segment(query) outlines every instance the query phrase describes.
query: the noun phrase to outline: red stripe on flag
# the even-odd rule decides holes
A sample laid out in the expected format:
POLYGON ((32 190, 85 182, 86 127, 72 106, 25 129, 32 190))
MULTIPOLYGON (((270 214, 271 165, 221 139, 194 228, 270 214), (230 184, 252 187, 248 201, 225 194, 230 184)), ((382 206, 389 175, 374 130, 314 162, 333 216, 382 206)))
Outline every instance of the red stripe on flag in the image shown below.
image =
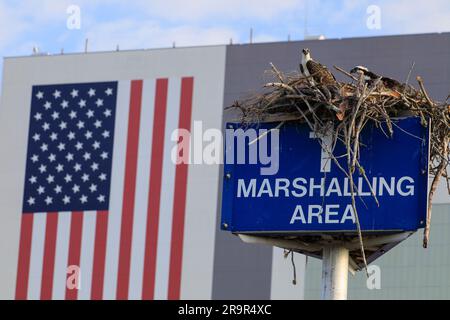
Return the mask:
MULTIPOLYGON (((183 244, 187 186, 188 170, 188 163, 181 163, 176 165, 174 197, 173 211, 172 234, 171 244, 170 267, 169 278, 168 299, 174 300, 180 298, 181 275, 182 264, 183 244)), ((192 108, 193 86, 193 77, 186 77, 182 79, 181 91, 179 123, 179 128, 190 131, 191 125, 192 108)), ((189 148, 182 151, 189 153, 189 148)), ((180 144, 178 150, 178 155, 180 151, 180 144)), ((189 155, 183 155, 188 159, 189 155)), ((189 140, 187 144, 189 147, 189 140)))
POLYGON ((58 212, 47 213, 46 219, 45 242, 44 246, 43 267, 42 272, 41 293, 40 300, 50 300, 52 297, 53 281, 54 271, 55 253, 57 233, 58 217, 58 212))
POLYGON ((20 240, 19 251, 18 266, 16 283, 16 287, 15 300, 26 300, 27 298, 28 285, 30 260, 31 250, 32 236, 33 222, 33 214, 29 213, 23 213, 21 219, 21 227, 20 240))
POLYGON ((128 298, 130 264, 132 237, 133 219, 137 166, 137 162, 139 138, 141 104, 143 80, 135 80, 131 82, 130 105, 127 142, 125 174, 123 201, 119 258, 118 274, 117 291, 116 295, 117 299, 122 300, 128 298))
MULTIPOLYGON (((72 212, 71 219, 70 240, 69 244, 68 261, 68 266, 76 266, 80 269, 81 243, 82 239, 83 217, 83 212, 72 212)), ((82 271, 81 269, 76 278, 75 276, 75 288, 70 288, 66 284, 66 292, 65 294, 66 300, 76 300, 78 295, 78 288, 80 279, 79 277, 82 271)), ((69 274, 67 280, 69 280, 69 277, 74 276, 74 274, 69 274)))
POLYGON ((97 211, 96 221, 95 242, 94 246, 93 269, 92 273, 91 300, 101 300, 103 296, 104 273, 105 269, 106 247, 107 237, 108 215, 108 211, 97 211))
POLYGON ((142 299, 150 300, 154 298, 155 275, 156 269, 156 255, 158 234, 159 216, 162 175, 164 138, 166 118, 168 79, 158 79, 156 82, 154 118, 152 140, 152 146, 148 201, 148 206, 146 232, 143 281, 142 294, 142 299))

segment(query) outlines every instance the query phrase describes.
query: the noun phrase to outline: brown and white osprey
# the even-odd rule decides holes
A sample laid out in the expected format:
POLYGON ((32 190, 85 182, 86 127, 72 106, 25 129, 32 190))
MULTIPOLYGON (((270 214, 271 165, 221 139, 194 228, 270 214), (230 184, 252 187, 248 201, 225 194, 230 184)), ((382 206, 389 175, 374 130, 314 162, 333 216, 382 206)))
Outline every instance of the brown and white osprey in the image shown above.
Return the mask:
POLYGON ((381 82, 385 88, 387 88, 391 90, 402 91, 404 90, 405 86, 398 81, 397 80, 382 76, 380 76, 374 73, 367 68, 363 66, 356 66, 349 72, 352 74, 357 73, 358 71, 363 73, 365 80, 368 84, 368 85, 372 85, 378 78, 381 78, 381 82))
POLYGON ((326 85, 335 84, 336 80, 333 74, 329 71, 327 67, 315 61, 311 57, 310 49, 306 48, 302 50, 302 54, 300 68, 302 74, 306 77, 312 76, 312 82, 317 85, 318 84, 326 85))

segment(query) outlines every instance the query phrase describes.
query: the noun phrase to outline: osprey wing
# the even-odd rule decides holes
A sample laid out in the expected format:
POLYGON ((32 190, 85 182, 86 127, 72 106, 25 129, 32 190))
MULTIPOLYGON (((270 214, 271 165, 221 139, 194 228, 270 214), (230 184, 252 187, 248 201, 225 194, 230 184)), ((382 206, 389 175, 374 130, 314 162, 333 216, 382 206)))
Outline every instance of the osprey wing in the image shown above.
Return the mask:
POLYGON ((405 86, 398 81, 397 80, 386 77, 382 77, 381 81, 383 82, 384 86, 388 88, 388 89, 401 91, 403 90, 405 86))
POLYGON ((327 67, 313 60, 309 60, 306 64, 309 72, 313 77, 313 78, 317 84, 335 84, 336 80, 333 74, 329 71, 327 67))

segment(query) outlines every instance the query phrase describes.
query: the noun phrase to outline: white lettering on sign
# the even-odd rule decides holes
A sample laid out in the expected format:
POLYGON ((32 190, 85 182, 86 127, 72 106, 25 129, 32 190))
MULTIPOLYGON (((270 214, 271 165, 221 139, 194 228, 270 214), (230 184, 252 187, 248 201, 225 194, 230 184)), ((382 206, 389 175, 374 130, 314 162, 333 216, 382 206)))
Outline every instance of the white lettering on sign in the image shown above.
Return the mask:
POLYGON ((259 193, 258 191, 257 197, 261 197, 262 195, 266 194, 270 197, 273 197, 273 194, 271 186, 268 179, 264 179, 262 185, 261 183, 261 187, 259 189, 259 193))
MULTIPOLYGON (((325 197, 350 197, 351 195, 349 179, 327 178, 309 178, 297 177, 292 179, 284 178, 267 178, 259 180, 255 178, 248 180, 238 179, 237 188, 237 197, 240 198, 282 197, 289 198, 289 197, 300 198, 307 196, 312 197, 316 196, 325 197)), ((371 186, 376 196, 401 196, 403 197, 414 196, 415 187, 414 186, 415 182, 413 178, 406 176, 402 177, 392 177, 388 178, 382 177, 372 177, 371 186)), ((355 181, 356 188, 355 195, 362 197, 371 197, 372 194, 363 177, 359 177, 355 181)))
POLYGON ((400 195, 405 196, 413 196, 414 194, 414 180, 410 177, 403 177, 399 179, 397 183, 397 188, 400 195), (404 187, 406 191, 402 191, 404 190, 402 187, 404 181, 410 182, 404 186, 404 187))
MULTIPOLYGON (((351 197, 350 184, 348 178, 339 179, 335 177, 326 179, 324 178, 312 178, 297 177, 289 179, 287 178, 243 179, 238 179, 237 184, 237 198, 291 198, 318 197, 322 198, 335 197, 351 197)), ((355 213, 353 207, 350 203, 345 205, 333 204, 309 204, 306 206, 296 205, 291 216, 290 224, 298 223, 305 224, 343 224, 347 222, 355 223, 355 213)), ((392 196, 409 197, 414 196, 415 188, 415 180, 407 175, 402 177, 373 177, 371 180, 371 187, 377 197, 384 196, 394 197, 392 196)), ((372 197, 372 194, 363 177, 359 177, 355 181, 355 195, 359 197, 372 197)))
POLYGON ((239 179, 238 182, 238 186, 237 197, 240 198, 242 194, 244 198, 245 197, 250 197, 250 193, 252 194, 251 197, 255 197, 256 191, 256 179, 251 179, 249 182, 248 187, 245 186, 245 180, 241 179, 239 179))
POLYGON ((290 221, 290 224, 298 223, 305 224, 310 224, 314 223, 321 224, 343 224, 350 220, 354 225, 355 221, 355 214, 353 208, 351 204, 346 205, 344 210, 338 211, 341 209, 340 205, 334 204, 329 205, 308 205, 305 211, 302 205, 297 205, 295 208, 290 221))
POLYGON ((325 223, 339 223, 339 220, 336 219, 332 219, 333 216, 337 216, 339 214, 338 211, 334 211, 333 209, 339 209, 339 205, 327 205, 325 208, 325 223))

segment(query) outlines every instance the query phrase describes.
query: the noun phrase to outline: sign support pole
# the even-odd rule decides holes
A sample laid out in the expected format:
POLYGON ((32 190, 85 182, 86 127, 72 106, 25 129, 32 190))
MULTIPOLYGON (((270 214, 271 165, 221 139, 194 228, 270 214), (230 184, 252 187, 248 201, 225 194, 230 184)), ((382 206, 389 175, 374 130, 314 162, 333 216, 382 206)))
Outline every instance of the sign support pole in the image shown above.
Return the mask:
POLYGON ((349 250, 341 245, 331 245, 323 248, 322 269, 322 285, 321 300, 346 300, 347 298, 349 255, 349 250))

